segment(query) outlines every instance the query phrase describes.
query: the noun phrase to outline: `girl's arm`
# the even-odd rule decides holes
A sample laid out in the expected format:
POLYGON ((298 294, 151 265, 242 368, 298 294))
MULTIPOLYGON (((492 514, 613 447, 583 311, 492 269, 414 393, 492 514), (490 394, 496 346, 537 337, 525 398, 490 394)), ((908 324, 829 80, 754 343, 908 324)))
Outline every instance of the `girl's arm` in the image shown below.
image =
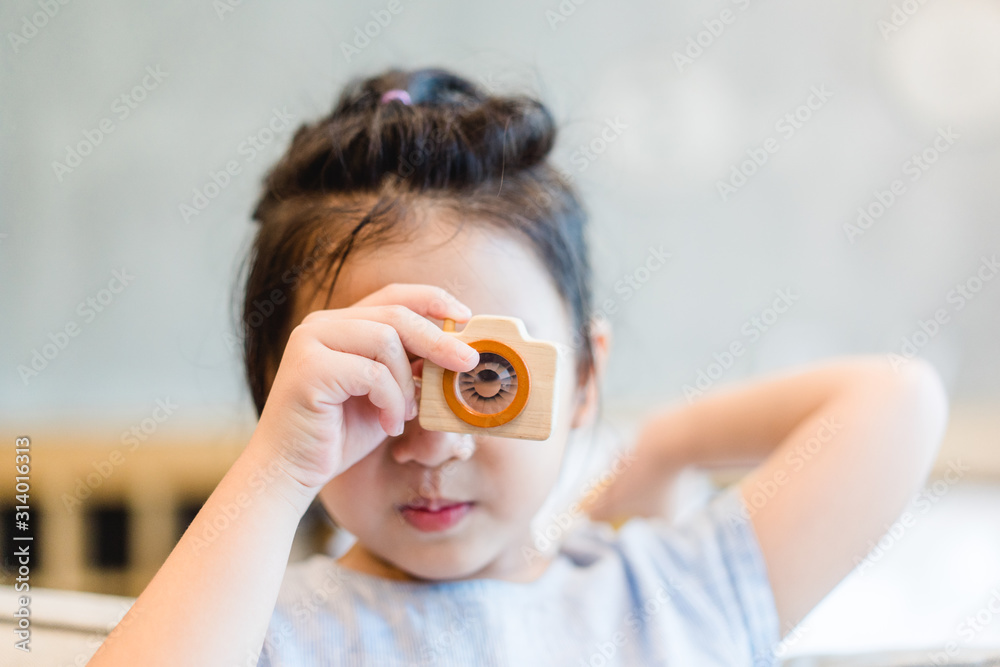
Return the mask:
POLYGON ((296 528, 307 507, 325 484, 376 449, 390 435, 399 435, 418 410, 408 352, 454 371, 470 371, 478 362, 478 352, 442 330, 427 318, 467 321, 472 313, 442 288, 413 284, 389 284, 347 308, 311 312, 291 332, 258 424, 248 445, 224 477, 148 586, 88 663, 95 667, 146 665, 221 666, 256 665, 283 578, 296 528))
POLYGON ((252 440, 212 493, 156 575, 89 662, 90 667, 149 665, 256 665, 284 573, 296 527, 312 499, 278 467, 266 464, 257 442, 252 440))
POLYGON ((730 384, 687 405, 667 409, 646 420, 638 434, 633 463, 594 505, 597 519, 621 516, 623 510, 640 510, 651 505, 660 507, 671 477, 686 465, 710 466, 764 461, 739 483, 765 557, 783 632, 791 630, 865 555, 921 487, 935 459, 947 420, 948 402, 940 378, 931 365, 917 358, 892 367, 884 356, 852 356, 802 366, 759 379, 730 384))

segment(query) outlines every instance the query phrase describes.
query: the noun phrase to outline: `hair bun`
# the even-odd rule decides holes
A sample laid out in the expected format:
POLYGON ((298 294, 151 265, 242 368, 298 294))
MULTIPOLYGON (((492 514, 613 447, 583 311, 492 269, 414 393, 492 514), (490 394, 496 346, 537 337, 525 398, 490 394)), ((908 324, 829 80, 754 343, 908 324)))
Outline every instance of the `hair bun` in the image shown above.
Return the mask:
POLYGON ((268 194, 280 200, 300 194, 377 189, 388 175, 394 175, 416 190, 470 188, 498 178, 503 174, 532 167, 544 161, 555 143, 556 129, 552 116, 542 102, 527 96, 492 96, 474 83, 445 70, 435 68, 406 71, 395 69, 375 77, 350 81, 329 116, 315 123, 300 126, 285 157, 270 172, 265 183, 268 194), (408 92, 412 103, 379 103, 384 92, 397 88, 408 92))

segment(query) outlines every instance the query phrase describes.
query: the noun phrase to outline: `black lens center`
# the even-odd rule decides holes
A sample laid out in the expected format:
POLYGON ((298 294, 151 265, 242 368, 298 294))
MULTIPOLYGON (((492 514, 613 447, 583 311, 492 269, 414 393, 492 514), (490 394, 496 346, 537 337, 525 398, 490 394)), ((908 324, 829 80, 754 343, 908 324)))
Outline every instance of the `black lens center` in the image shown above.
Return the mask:
POLYGON ((495 370, 486 368, 480 371, 477 375, 477 380, 475 384, 477 390, 480 395, 486 397, 490 397, 494 396, 500 391, 501 385, 500 376, 495 370))
POLYGON ((456 395, 471 409, 482 414, 496 414, 509 407, 517 392, 517 376, 513 365, 501 355, 490 352, 480 352, 480 364, 472 370, 456 374, 456 395))

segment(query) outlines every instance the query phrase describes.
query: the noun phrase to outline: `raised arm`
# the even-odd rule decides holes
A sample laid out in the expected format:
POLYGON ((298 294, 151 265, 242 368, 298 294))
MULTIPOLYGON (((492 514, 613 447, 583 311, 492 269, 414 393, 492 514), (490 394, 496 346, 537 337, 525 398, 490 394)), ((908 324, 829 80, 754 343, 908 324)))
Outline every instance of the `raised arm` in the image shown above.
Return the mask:
POLYGON ((628 513, 651 515, 664 507, 671 477, 683 467, 761 463, 739 483, 764 554, 783 631, 787 633, 863 558, 922 485, 934 461, 947 419, 948 400, 937 372, 928 363, 916 358, 893 368, 883 356, 850 356, 809 364, 754 379, 726 385, 688 405, 670 406, 645 420, 636 438, 634 464, 591 506, 593 519, 612 519, 628 513))
POLYGON ((298 485, 264 457, 263 442, 251 441, 203 506, 156 575, 88 663, 89 667, 148 665, 255 665, 277 597, 297 525, 311 499, 298 491, 298 485))
POLYGON ((895 371, 884 358, 852 358, 763 382, 739 413, 749 425, 767 424, 767 416, 751 417, 755 411, 793 413, 798 417, 793 427, 781 435, 779 447, 741 482, 741 489, 764 554, 783 631, 788 632, 867 555, 871 544, 878 540, 922 486, 934 462, 947 421, 949 402, 938 373, 922 359, 905 362, 895 371))
POLYGON ((313 311, 291 332, 259 422, 247 447, 220 482, 159 571, 92 658, 90 667, 174 665, 256 665, 280 588, 298 522, 324 484, 376 449, 388 436, 401 434, 406 421, 416 416, 416 400, 408 351, 454 371, 468 371, 478 363, 477 351, 444 332, 427 318, 467 320, 471 313, 451 295, 436 286, 389 284, 348 308, 313 311))

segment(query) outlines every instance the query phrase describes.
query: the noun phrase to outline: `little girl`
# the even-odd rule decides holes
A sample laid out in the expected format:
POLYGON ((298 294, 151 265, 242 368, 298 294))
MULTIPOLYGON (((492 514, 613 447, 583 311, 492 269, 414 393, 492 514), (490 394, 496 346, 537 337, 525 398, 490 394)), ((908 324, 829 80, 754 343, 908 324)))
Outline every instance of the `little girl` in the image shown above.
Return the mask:
POLYGON ((893 367, 881 357, 858 356, 817 363, 716 390, 693 403, 661 409, 642 422, 627 459, 617 461, 613 483, 572 510, 584 518, 548 556, 537 549, 530 526, 556 484, 565 456, 598 417, 600 381, 611 339, 604 321, 593 317, 584 209, 572 187, 546 162, 557 132, 547 108, 531 98, 493 96, 444 69, 395 70, 349 85, 328 117, 298 130, 287 153, 269 174, 254 217, 261 225, 252 251, 243 312, 246 369, 260 421, 245 450, 221 481, 157 574, 93 658, 91 665, 445 665, 644 666, 773 665, 779 642, 865 555, 922 484, 935 458, 947 417, 947 398, 934 368, 917 359, 893 367), (531 337, 556 343, 563 362, 552 434, 544 441, 423 430, 417 418, 423 360, 457 372, 469 372, 481 362, 475 349, 441 331, 445 318, 464 324, 477 314, 519 317, 531 337), (751 473, 674 526, 665 516, 672 480, 683 467, 760 463, 751 473), (298 521, 316 497, 333 520, 357 541, 338 559, 325 554, 287 565, 298 521))

